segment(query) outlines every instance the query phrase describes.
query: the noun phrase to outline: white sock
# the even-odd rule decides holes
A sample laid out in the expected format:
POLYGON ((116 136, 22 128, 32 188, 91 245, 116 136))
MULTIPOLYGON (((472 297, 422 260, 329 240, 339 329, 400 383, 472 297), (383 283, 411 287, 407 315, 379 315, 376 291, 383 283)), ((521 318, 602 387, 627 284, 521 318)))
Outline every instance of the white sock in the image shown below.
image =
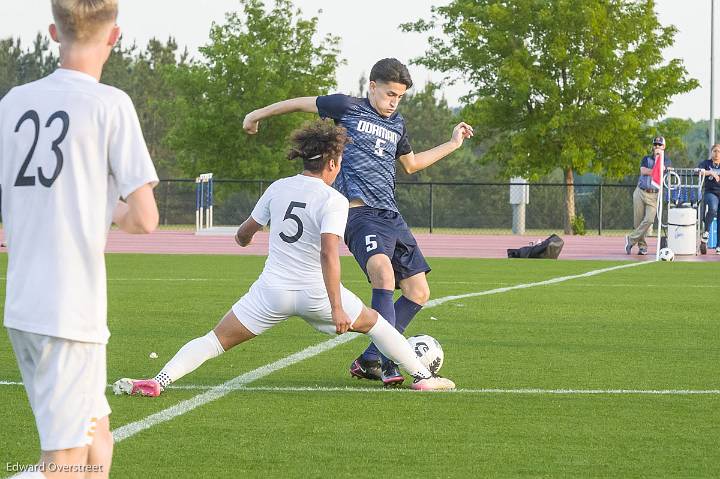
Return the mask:
POLYGON ((224 352, 223 348, 214 332, 215 331, 211 331, 203 337, 196 338, 185 344, 163 368, 154 379, 164 388, 201 366, 206 361, 218 356, 224 352))
POLYGON ((376 323, 367 333, 382 354, 389 358, 414 377, 421 377, 426 378, 431 377, 430 371, 422 364, 404 336, 400 333, 381 316, 378 313, 378 319, 376 323))

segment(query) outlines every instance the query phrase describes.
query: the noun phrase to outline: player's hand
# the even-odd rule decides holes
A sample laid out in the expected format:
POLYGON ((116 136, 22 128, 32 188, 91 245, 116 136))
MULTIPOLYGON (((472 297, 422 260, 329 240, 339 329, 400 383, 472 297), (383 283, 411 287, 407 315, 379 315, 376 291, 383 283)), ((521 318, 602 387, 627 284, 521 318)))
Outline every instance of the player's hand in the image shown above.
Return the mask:
POLYGON ((342 308, 332 309, 332 320, 335 325, 336 329, 336 334, 343 334, 349 330, 352 322, 350 318, 342 308))
POLYGON ((720 175, 716 174, 718 173, 711 172, 711 176, 713 177, 716 182, 720 181, 720 175))
POLYGON ((254 118, 254 112, 249 112, 245 117, 243 123, 243 128, 247 134, 251 134, 252 135, 258 133, 259 121, 254 118))
POLYGON ((474 135, 474 131, 472 127, 464 122, 462 122, 454 127, 451 139, 451 142, 459 147, 463 144, 464 139, 470 138, 474 135))
POLYGON ((242 227, 243 226, 239 227, 234 237, 235 241, 239 246, 244 247, 248 246, 253 238, 251 238, 248 240, 242 237, 242 227))

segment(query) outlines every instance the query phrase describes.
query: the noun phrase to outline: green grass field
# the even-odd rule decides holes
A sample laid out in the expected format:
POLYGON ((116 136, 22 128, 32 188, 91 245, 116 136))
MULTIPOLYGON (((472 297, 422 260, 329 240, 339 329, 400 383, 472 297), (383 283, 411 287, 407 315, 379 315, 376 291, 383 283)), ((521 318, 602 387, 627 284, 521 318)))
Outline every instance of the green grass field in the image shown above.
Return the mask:
MULTIPOLYGON (((115 445, 113 477, 353 478, 520 477, 720 477, 720 322, 716 315, 718 267, 711 263, 651 263, 545 285, 453 300, 420 312, 407 333, 429 333, 440 340, 446 352, 442 373, 456 381, 459 391, 442 393, 384 390, 375 383, 351 380, 346 368, 367 343, 361 337, 277 371, 184 414, 151 427, 115 445), (646 393, 669 389, 668 395, 646 393), (609 390, 636 390, 628 394, 609 390), (680 391, 706 391, 699 395, 680 391)), ((108 254, 110 344, 108 348, 108 378, 152 376, 188 340, 206 333, 260 273, 265 258, 225 256, 136 255, 108 254), (149 359, 150 351, 158 352, 159 359, 149 359)), ((113 429, 137 421, 206 391, 192 386, 211 387, 329 339, 296 318, 211 361, 156 399, 110 395, 113 429)), ((578 261, 433 259, 430 280, 433 298, 473 293, 574 275, 628 263, 578 261)), ((32 415, 22 386, 1 383, 0 475, 6 475, 6 463, 30 464, 37 460, 38 442, 32 415)), ((0 335, 0 382, 16 382, 20 377, 6 334, 0 335)), ((343 257, 344 284, 368 301, 370 289, 353 260, 343 257)), ((0 263, 4 278, 5 254, 0 263)))

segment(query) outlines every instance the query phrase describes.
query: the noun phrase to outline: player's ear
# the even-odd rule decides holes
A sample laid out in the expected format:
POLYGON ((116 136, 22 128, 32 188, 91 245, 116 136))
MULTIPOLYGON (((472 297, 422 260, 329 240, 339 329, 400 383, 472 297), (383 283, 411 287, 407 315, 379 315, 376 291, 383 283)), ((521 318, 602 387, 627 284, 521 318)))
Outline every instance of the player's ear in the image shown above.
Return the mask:
POLYGON ((56 25, 53 23, 49 25, 48 30, 51 38, 54 42, 59 43, 58 31, 56 25))
POLYGON ((331 171, 333 171, 340 168, 342 156, 338 156, 338 157, 331 159, 329 163, 331 166, 331 171))
POLYGON ((112 46, 111 47, 115 45, 119 39, 121 35, 121 31, 119 26, 115 24, 110 32, 108 39, 108 46, 112 46))

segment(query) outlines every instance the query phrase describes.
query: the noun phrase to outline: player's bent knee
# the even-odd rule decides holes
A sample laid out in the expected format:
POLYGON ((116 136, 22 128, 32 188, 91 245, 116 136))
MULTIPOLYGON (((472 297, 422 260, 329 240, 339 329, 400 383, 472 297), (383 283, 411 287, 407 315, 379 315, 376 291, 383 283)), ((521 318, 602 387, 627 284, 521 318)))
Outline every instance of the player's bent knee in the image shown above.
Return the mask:
POLYGON ((226 351, 239 344, 255 337, 256 335, 249 331, 239 320, 231 308, 214 329, 215 334, 224 350, 226 351))
POLYGON ((365 333, 369 332, 376 323, 378 319, 378 313, 374 310, 364 306, 360 315, 353 324, 352 331, 361 333, 365 334, 365 333))
POLYGON ((430 288, 423 275, 423 278, 418 277, 408 278, 410 279, 401 281, 400 285, 403 295, 408 299, 420 305, 424 305, 430 299, 430 288))
POLYGON ((368 276, 373 288, 393 290, 395 289, 395 274, 389 257, 383 254, 376 254, 368 260, 366 268, 368 276))
POLYGON ((411 290, 408 295, 405 295, 408 299, 420 305, 424 305, 429 300, 430 296, 430 292, 429 287, 424 288, 419 288, 411 290))

